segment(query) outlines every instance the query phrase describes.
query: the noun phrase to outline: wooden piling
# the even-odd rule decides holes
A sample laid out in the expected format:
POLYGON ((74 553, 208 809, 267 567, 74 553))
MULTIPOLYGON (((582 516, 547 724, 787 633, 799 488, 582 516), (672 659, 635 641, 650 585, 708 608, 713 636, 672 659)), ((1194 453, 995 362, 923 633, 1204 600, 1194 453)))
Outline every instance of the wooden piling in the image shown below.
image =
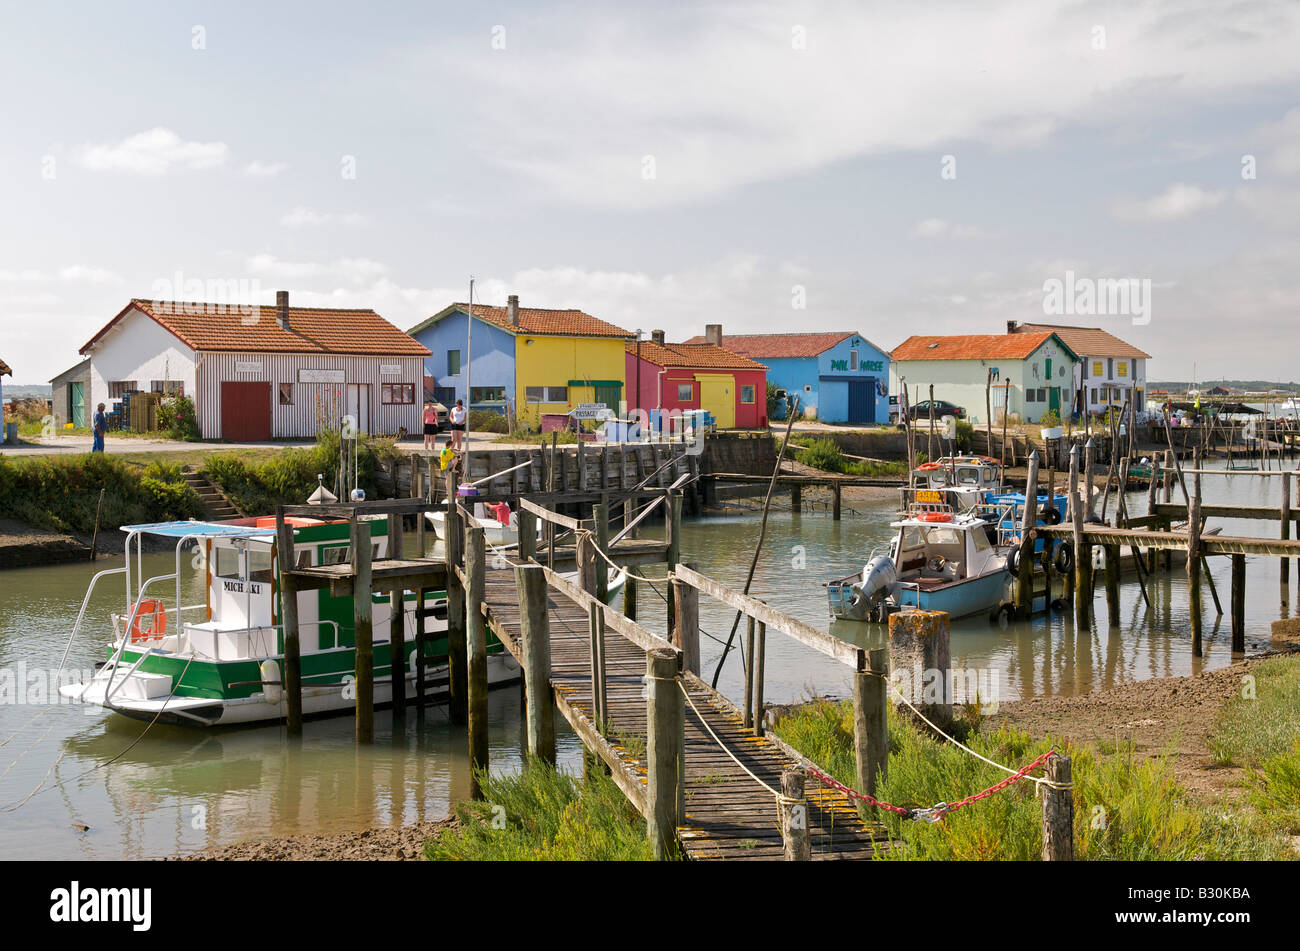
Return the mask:
POLYGON ((1190 610, 1190 619, 1192 638, 1192 653, 1194 657, 1203 657, 1202 642, 1202 599, 1201 582, 1202 578, 1200 545, 1201 525, 1201 476, 1198 465, 1192 475, 1192 490, 1188 502, 1188 515, 1187 568, 1190 610))
MULTIPOLYGON (((1282 485, 1281 498, 1280 538, 1287 541, 1290 537, 1291 517, 1290 511, 1292 472, 1283 472, 1280 477, 1282 485)), ((1289 604, 1289 571, 1290 559, 1282 558, 1280 564, 1281 602, 1285 605, 1289 604)))
POLYGON ((676 656, 671 650, 657 649, 647 653, 647 779, 646 796, 648 837, 652 845, 655 858, 661 860, 673 857, 676 852, 676 828, 678 824, 678 788, 680 761, 684 746, 684 699, 680 689, 676 656))
POLYGON ((779 804, 781 832, 784 845, 784 860, 789 861, 809 861, 811 857, 810 829, 807 819, 807 805, 805 797, 805 772, 801 769, 787 769, 782 772, 781 785, 782 798, 779 804))
POLYGON ((1235 553, 1231 558, 1232 569, 1231 584, 1231 649, 1234 654, 1243 654, 1245 649, 1244 638, 1245 616, 1245 555, 1235 553))
POLYGON ((1083 629, 1089 625, 1091 613, 1092 572, 1090 548, 1085 544, 1083 531, 1084 505, 1079 493, 1079 463, 1077 443, 1070 452, 1069 497, 1075 565, 1073 591, 1075 603, 1075 621, 1078 628, 1083 629))
POLYGON ((948 693, 948 679, 951 666, 949 615, 945 612, 911 609, 891 614, 888 621, 889 643, 889 669, 896 672, 905 671, 910 687, 902 693, 924 718, 945 731, 952 725, 952 698, 948 693), (928 682, 939 686, 938 696, 925 689, 928 682))
POLYGON ((372 545, 369 521, 362 521, 354 514, 351 521, 350 531, 352 546, 354 636, 355 640, 355 739, 357 744, 371 744, 374 739, 374 686, 372 584, 372 545))
POLYGON ((675 615, 673 629, 673 644, 683 651, 683 670, 698 675, 700 671, 699 615, 698 591, 695 587, 674 579, 669 582, 674 591, 675 615))
POLYGON ((594 560, 595 580, 594 594, 601 603, 606 603, 608 596, 609 563, 600 553, 609 554, 609 531, 608 520, 609 510, 608 503, 603 500, 593 506, 593 516, 595 527, 593 541, 597 549, 593 553, 594 560))
MULTIPOLYGON (((398 586, 389 591, 390 613, 390 677, 392 697, 391 701, 394 715, 399 717, 405 714, 406 706, 406 683, 405 608, 404 587, 398 586)), ((388 515, 388 558, 393 559, 402 559, 404 555, 404 534, 401 515, 388 515)))
POLYGON ((521 560, 526 561, 534 559, 537 553, 537 516, 531 511, 520 507, 517 513, 517 517, 519 536, 519 552, 521 560))
POLYGON ((832 486, 833 497, 832 506, 832 516, 834 521, 841 521, 842 487, 840 481, 833 481, 832 486))
POLYGON ((1052 785, 1043 785, 1040 790, 1042 803, 1042 860, 1047 861, 1072 861, 1074 857, 1073 838, 1073 826, 1074 814, 1070 756, 1053 753, 1046 762, 1045 777, 1052 785))
POLYGON ((471 796, 477 799, 483 796, 476 777, 477 773, 488 768, 488 736, 486 642, 486 623, 482 611, 485 587, 485 545, 484 530, 480 527, 466 527, 465 542, 464 568, 466 575, 465 606, 465 625, 467 648, 467 693, 470 763, 472 773, 475 777, 471 782, 471 796))
MULTIPOLYGON (((528 748, 530 755, 553 766, 556 762, 555 706, 550 675, 551 656, 547 599, 548 592, 544 569, 539 565, 519 565, 514 568, 521 612, 521 637, 524 657, 528 748)), ((486 679, 484 675, 484 695, 483 712, 486 720, 486 679)))
POLYGON ((592 602, 589 606, 589 636, 591 663, 591 676, 593 688, 593 707, 597 720, 597 728, 604 734, 608 720, 605 645, 605 608, 592 602))
POLYGON ((1022 515, 1017 587, 1016 592, 1016 613, 1021 620, 1028 620, 1032 614, 1034 579, 1033 551, 1034 543, 1033 531, 1037 521, 1039 455, 1036 450, 1029 456, 1025 500, 1022 515))
MULTIPOLYGON (((667 502, 668 509, 665 522, 665 540, 668 547, 667 562, 670 572, 681 559, 681 531, 682 495, 678 489, 670 492, 667 502)), ((672 626, 675 622, 674 591, 670 584, 666 590, 668 634, 672 634, 672 626)))
MULTIPOLYGON (((460 725, 467 723, 469 698, 468 675, 468 646, 466 622, 466 601, 464 585, 457 573, 464 565, 464 534, 459 513, 456 508, 457 480, 454 471, 448 470, 445 478, 447 506, 444 523, 444 558, 447 569, 447 623, 449 698, 448 716, 451 724, 460 725)), ((425 658, 426 636, 422 625, 418 642, 419 648, 417 692, 420 704, 424 704, 425 658)))
POLYGON ((802 488, 798 483, 791 485, 791 508, 793 512, 802 512, 802 488))
POLYGON ((751 717, 753 735, 762 737, 765 731, 764 714, 764 698, 766 639, 766 623, 757 620, 755 627, 755 640, 753 650, 753 685, 752 689, 753 707, 751 717))
POLYGON ((742 726, 747 729, 752 728, 753 722, 754 659, 755 641, 755 620, 752 616, 746 615, 747 625, 744 646, 744 672, 745 676, 744 695, 744 701, 742 713, 742 726))
POLYGON ((1111 627, 1118 627, 1120 623, 1120 608, 1119 587, 1120 563, 1122 548, 1118 545, 1107 545, 1104 550, 1106 559, 1105 570, 1105 590, 1108 612, 1108 622, 1111 627))
POLYGON ((284 636, 284 690, 286 698, 286 727, 289 735, 297 736, 302 734, 302 690, 299 611, 296 580, 290 572, 296 567, 293 526, 285 522, 282 506, 277 506, 277 551, 280 573, 281 624, 284 636))
POLYGON ((869 650, 867 670, 855 672, 853 694, 855 758, 857 786, 859 791, 874 797, 877 789, 877 780, 886 778, 888 765, 887 688, 886 682, 889 672, 889 651, 885 647, 869 650))
MULTIPOLYGON (((1162 500, 1166 505, 1172 502, 1174 471, 1174 453, 1172 449, 1167 449, 1164 454, 1164 461, 1162 495, 1162 500)), ((1165 550, 1163 554, 1164 570, 1169 571, 1172 567, 1172 554, 1171 550, 1165 550)))

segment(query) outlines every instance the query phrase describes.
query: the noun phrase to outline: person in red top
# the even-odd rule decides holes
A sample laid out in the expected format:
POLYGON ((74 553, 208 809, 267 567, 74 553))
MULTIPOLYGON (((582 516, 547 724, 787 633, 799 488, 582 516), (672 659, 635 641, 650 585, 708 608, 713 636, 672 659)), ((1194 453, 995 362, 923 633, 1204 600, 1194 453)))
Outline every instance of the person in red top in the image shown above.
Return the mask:
POLYGON ((426 401, 423 413, 423 423, 424 445, 425 450, 430 451, 435 450, 438 419, 436 409, 432 401, 426 401))

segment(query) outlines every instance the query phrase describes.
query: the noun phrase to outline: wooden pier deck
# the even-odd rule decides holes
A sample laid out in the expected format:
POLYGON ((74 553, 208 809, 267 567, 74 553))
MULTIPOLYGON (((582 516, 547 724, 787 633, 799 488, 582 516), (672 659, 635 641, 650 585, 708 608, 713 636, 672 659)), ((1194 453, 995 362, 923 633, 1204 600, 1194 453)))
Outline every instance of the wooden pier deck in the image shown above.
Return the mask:
MULTIPOLYGON (((796 764, 796 757, 770 736, 757 736, 743 725, 742 711, 688 672, 681 678, 690 699, 685 708, 683 821, 677 827, 677 839, 689 859, 781 859, 783 842, 775 797, 735 762, 727 749, 771 790, 780 790, 782 772, 796 764)), ((646 648, 609 627, 604 649, 606 714, 603 733, 598 727, 593 686, 589 604, 550 585, 547 590, 551 681, 557 708, 591 750, 597 751, 632 804, 646 812, 647 758, 646 648)), ((886 838, 882 825, 864 823, 843 795, 810 782, 805 790, 812 859, 869 858, 886 838)), ((487 626, 524 666, 520 597, 514 569, 486 569, 483 600, 487 626)))

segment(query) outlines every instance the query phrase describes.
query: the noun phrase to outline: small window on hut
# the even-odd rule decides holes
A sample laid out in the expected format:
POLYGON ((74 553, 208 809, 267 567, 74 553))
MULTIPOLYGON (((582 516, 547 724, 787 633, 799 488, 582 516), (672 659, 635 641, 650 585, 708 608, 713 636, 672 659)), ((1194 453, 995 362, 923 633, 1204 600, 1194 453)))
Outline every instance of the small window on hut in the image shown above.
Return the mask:
POLYGON ((406 405, 413 404, 415 400, 415 384, 385 383, 381 387, 382 402, 387 405, 406 405))
POLYGON ((293 405, 293 384, 283 382, 279 384, 279 405, 286 406, 293 405))

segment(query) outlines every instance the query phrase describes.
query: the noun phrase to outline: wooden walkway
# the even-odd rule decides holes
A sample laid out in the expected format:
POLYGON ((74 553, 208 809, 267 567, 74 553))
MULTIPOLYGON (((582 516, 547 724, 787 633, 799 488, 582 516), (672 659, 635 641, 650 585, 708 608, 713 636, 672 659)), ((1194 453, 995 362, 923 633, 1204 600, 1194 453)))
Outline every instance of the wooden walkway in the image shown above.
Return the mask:
MULTIPOLYGON (((685 707, 683 823, 678 826, 677 839, 689 859, 782 859, 783 845, 776 798, 746 773, 709 733, 710 729, 755 776, 773 790, 780 790, 782 771, 794 765, 798 758, 771 737, 759 737, 743 726, 740 710, 693 675, 684 674, 682 682, 691 701, 685 707)), ((609 627, 605 633, 605 731, 597 728, 592 682, 592 655, 588 607, 553 587, 547 588, 551 657, 551 680, 557 707, 590 750, 596 751, 611 769, 614 780, 642 813, 646 814, 647 755, 646 649, 609 627)), ((823 788, 809 776, 806 792, 812 859, 867 858, 887 839, 882 825, 864 823, 842 794, 823 788)), ((484 603, 487 625, 522 665, 520 597, 513 569, 486 569, 484 581, 484 603)))

